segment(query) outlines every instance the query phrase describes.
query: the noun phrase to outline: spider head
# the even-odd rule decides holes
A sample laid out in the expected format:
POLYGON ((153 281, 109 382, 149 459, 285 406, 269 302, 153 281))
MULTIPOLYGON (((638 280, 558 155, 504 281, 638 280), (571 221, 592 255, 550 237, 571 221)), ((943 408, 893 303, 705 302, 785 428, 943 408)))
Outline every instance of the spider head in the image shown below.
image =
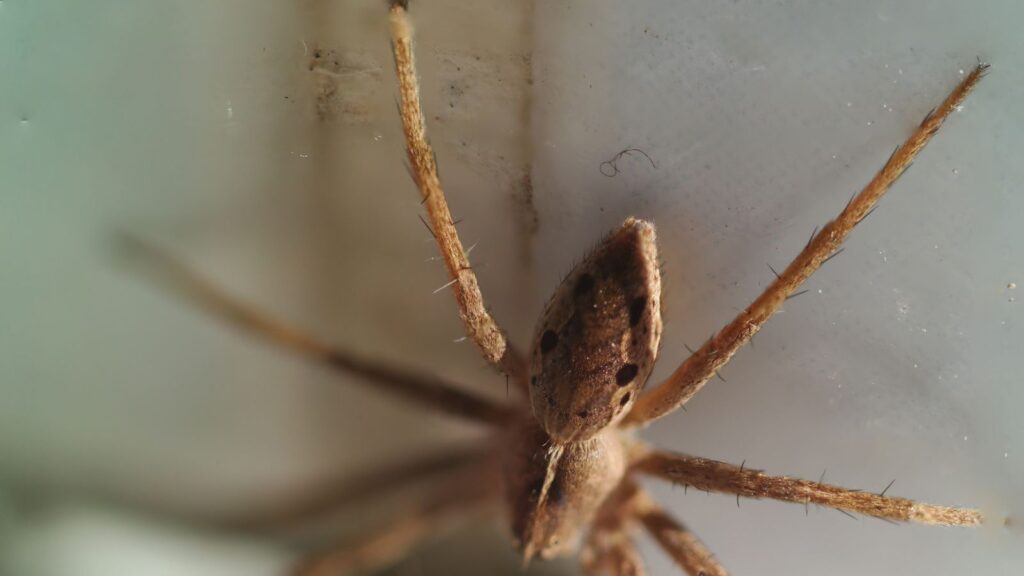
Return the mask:
POLYGON ((661 333, 660 298, 661 289, 654 226, 647 222, 629 217, 622 226, 608 236, 564 279, 545 309, 533 342, 530 360, 530 393, 533 412, 538 422, 555 442, 562 444, 586 440, 621 419, 630 408, 653 368, 661 333))

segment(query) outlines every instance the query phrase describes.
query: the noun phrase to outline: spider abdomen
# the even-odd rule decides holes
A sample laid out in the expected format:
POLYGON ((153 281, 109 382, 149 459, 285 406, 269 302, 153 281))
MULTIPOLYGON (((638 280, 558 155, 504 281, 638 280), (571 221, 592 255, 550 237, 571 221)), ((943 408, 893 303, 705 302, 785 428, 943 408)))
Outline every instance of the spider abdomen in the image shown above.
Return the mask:
POLYGON ((564 279, 545 309, 535 335, 530 360, 530 394, 534 414, 545 431, 558 443, 586 440, 624 415, 632 404, 653 368, 661 333, 660 297, 661 289, 654 228, 651 223, 629 217, 621 227, 609 235, 564 279))
POLYGON ((546 433, 531 419, 524 419, 518 426, 514 426, 501 444, 506 447, 504 466, 507 498, 512 531, 521 551, 527 559, 536 556, 550 558, 573 551, 581 536, 610 492, 621 482, 626 470, 627 449, 618 430, 608 430, 588 440, 572 443, 559 450, 553 449, 546 433))

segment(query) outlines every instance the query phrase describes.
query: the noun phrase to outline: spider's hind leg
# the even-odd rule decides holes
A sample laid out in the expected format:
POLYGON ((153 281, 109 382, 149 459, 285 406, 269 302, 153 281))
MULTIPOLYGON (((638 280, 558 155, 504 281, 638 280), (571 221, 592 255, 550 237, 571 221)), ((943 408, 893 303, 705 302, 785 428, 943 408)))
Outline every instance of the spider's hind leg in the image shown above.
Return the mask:
POLYGON ((608 497, 599 510, 582 549, 580 560, 584 573, 588 576, 644 576, 646 572, 640 555, 630 534, 634 522, 639 489, 633 482, 625 480, 608 497))
POLYGON ((229 520, 224 524, 229 528, 262 533, 287 531, 294 528, 300 529, 325 518, 333 517, 349 508, 362 502, 373 502, 389 493, 429 481, 441 481, 438 477, 450 476, 478 462, 485 461, 490 445, 474 444, 459 448, 452 447, 424 455, 413 455, 396 462, 340 481, 335 479, 286 502, 274 504, 247 511, 244 515, 229 520))
POLYGON ((497 468, 492 461, 482 466, 472 467, 434 489, 413 509, 355 541, 309 555, 300 562, 293 572, 294 576, 346 576, 350 574, 367 572, 400 560, 419 543, 468 520, 473 516, 499 501, 497 468))
POLYGON ((640 521, 663 549, 691 576, 726 576, 729 574, 704 544, 687 528, 654 503, 653 499, 645 495, 645 503, 639 514, 640 521))
POLYGON ((588 576, 643 576, 645 570, 630 533, 637 523, 641 524, 654 538, 663 550, 690 576, 727 576, 727 572, 698 538, 684 526, 662 509, 649 494, 636 484, 634 480, 627 478, 609 496, 599 511, 590 534, 584 546, 581 561, 584 571, 588 576))

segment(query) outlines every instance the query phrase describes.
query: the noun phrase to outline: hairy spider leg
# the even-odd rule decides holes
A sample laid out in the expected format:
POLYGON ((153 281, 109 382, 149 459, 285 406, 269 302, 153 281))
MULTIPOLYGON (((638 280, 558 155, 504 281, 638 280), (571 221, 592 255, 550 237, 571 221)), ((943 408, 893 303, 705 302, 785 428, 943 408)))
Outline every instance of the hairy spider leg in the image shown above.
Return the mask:
POLYGON ((377 569, 400 560, 417 544, 444 531, 450 530, 480 514, 499 501, 498 470, 492 458, 482 465, 470 467, 454 478, 433 489, 419 505, 354 542, 344 543, 334 548, 315 553, 303 559, 292 572, 296 576, 340 576, 377 569))
POLYGON ((419 98, 419 87, 415 66, 411 25, 406 13, 406 2, 394 1, 390 9, 392 45, 400 95, 399 111, 401 116, 411 174, 425 205, 433 234, 445 262, 461 318, 468 333, 489 363, 512 377, 518 388, 526 394, 527 389, 525 356, 511 345, 504 332, 486 309, 476 276, 467 256, 450 213, 440 181, 435 154, 427 138, 425 124, 419 98))
POLYGON ((934 505, 858 490, 853 490, 809 480, 767 475, 761 471, 709 459, 662 451, 650 451, 634 463, 632 470, 705 491, 724 493, 751 498, 766 498, 794 503, 823 505, 846 513, 853 512, 887 520, 946 526, 975 526, 982 523, 982 515, 978 510, 934 505))
POLYGON ((498 427, 516 417, 517 409, 478 397, 443 379, 395 367, 387 363, 367 359, 333 346, 282 321, 241 302, 158 248, 130 235, 122 234, 117 238, 123 254, 137 263, 146 265, 147 270, 161 286, 210 313, 215 317, 277 347, 315 361, 337 371, 354 375, 376 384, 379 389, 457 417, 498 427))
POLYGON ((988 64, 979 63, 956 87, 939 106, 930 112, 903 144, 895 150, 880 171, 847 205, 837 218, 823 227, 789 265, 756 300, 683 362, 668 378, 638 398, 623 422, 626 427, 645 424, 670 413, 682 406, 703 387, 762 326, 783 304, 820 266, 837 252, 854 227, 872 211, 881 197, 911 164, 915 157, 937 132, 945 119, 956 110, 985 74, 988 64))

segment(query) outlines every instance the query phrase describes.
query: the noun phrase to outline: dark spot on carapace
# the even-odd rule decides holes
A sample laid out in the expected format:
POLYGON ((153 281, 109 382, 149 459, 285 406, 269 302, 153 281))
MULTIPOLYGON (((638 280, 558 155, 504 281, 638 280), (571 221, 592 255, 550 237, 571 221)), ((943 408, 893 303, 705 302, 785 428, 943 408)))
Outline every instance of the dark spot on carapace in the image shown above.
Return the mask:
POLYGON ((632 393, 631 392, 627 392, 621 399, 619 404, 621 408, 622 407, 623 407, 630 401, 632 393))
POLYGON ((539 381, 538 376, 535 375, 531 377, 531 386, 535 386, 537 385, 539 381))
POLYGON ((586 419, 589 415, 589 411, 587 410, 582 410, 576 413, 577 416, 582 419, 586 419))
POLYGON ((623 366, 616 374, 616 381, 619 386, 624 386, 633 381, 637 374, 639 369, 637 365, 631 363, 623 366))
POLYGON ((543 333, 540 343, 540 349, 542 353, 547 353, 554 349, 557 345, 559 340, 558 336, 553 330, 548 330, 543 333))
POLYGON ((575 289, 575 294, 577 297, 586 294, 593 288, 594 280, 590 274, 582 274, 578 280, 575 289))
POLYGON ((646 307, 647 301, 645 297, 637 297, 630 303, 629 318, 630 327, 635 326, 640 322, 646 307))

